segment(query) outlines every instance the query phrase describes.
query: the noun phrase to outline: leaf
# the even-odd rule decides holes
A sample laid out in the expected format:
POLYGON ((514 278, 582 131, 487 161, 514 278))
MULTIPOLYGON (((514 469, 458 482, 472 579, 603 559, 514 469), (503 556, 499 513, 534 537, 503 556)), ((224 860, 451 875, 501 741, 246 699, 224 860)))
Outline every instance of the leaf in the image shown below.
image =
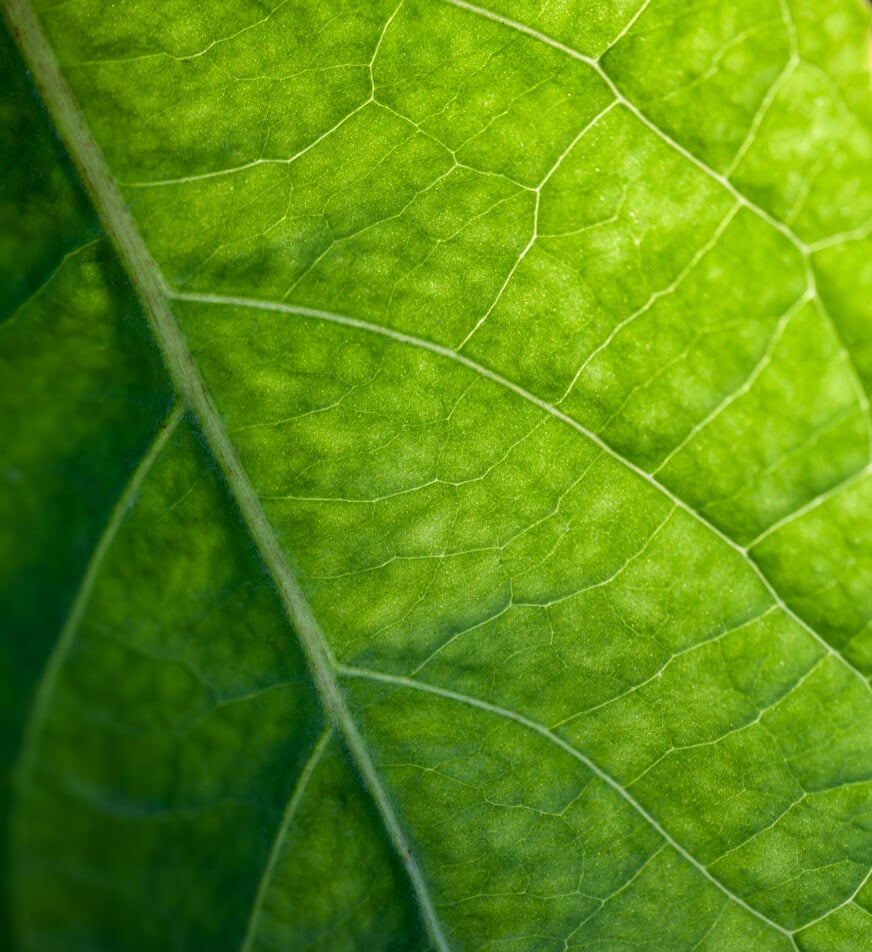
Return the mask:
POLYGON ((46 108, 41 111, 11 40, 3 38, 0 347, 3 421, 0 568, 3 691, 4 943, 22 950, 500 949, 861 950, 872 945, 872 480, 870 476, 872 129, 864 8, 857 1, 759 0, 704 8, 670 3, 399 2, 164 4, 1 0, 7 22, 46 108))

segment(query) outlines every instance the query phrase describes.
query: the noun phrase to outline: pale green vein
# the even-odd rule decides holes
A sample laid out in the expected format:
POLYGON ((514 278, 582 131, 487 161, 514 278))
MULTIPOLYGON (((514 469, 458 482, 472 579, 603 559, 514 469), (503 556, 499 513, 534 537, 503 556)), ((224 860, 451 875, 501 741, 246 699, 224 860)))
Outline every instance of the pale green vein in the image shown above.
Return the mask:
POLYGON ((657 301, 674 293, 702 260, 717 244, 721 237, 735 217, 740 207, 738 203, 732 205, 703 246, 700 247, 669 285, 653 292, 645 302, 636 310, 616 324, 609 334, 587 356, 581 364, 567 388, 557 401, 557 406, 566 400, 589 365, 596 359, 598 355, 608 348, 615 339, 625 328, 650 311, 657 301))
POLYGON ((789 80, 800 62, 797 52, 793 50, 787 62, 770 87, 753 118, 745 138, 726 170, 725 176, 729 179, 747 154, 755 140, 762 124, 782 89, 789 80))
MULTIPOLYGON (((375 102, 375 84, 373 76, 373 70, 384 36, 402 5, 402 1, 388 19, 377 41, 370 61, 362 66, 368 69, 370 78, 370 92, 368 97, 342 118, 307 145, 288 158, 264 158, 263 156, 237 166, 191 175, 152 181, 135 181, 120 183, 129 188, 152 188, 191 183, 221 177, 265 165, 279 165, 290 166, 336 132, 350 120, 367 106, 375 102)), ((346 64, 353 67, 359 64, 346 64)))
POLYGON ((796 930, 797 933, 813 926, 827 918, 852 903, 869 915, 870 913, 861 906, 855 902, 856 898, 869 881, 872 876, 872 869, 870 869, 862 879, 852 894, 845 899, 842 903, 815 919, 808 922, 796 930))
POLYGON ((626 891, 663 852, 668 845, 664 843, 648 857, 644 861, 626 882, 609 895, 600 900, 600 906, 580 921, 576 927, 564 940, 564 952, 569 952, 569 941, 590 921, 602 913, 608 904, 626 891))
POLYGON ((660 764, 675 753, 690 750, 713 746, 720 743, 727 738, 744 732, 755 726, 760 725, 764 716, 777 707, 797 691, 816 673, 828 657, 824 655, 817 658, 803 674, 774 699, 757 710, 755 716, 724 732, 710 739, 691 744, 679 745, 671 745, 627 784, 628 788, 633 787, 660 764))
POLYGON ((779 610, 776 605, 770 605, 765 611, 731 628, 724 629, 709 637, 696 642, 683 649, 675 652, 652 674, 642 681, 633 684, 622 692, 581 711, 565 717, 558 722, 551 725, 551 729, 555 730, 577 719, 594 713, 636 693, 652 683, 659 680, 671 665, 677 660, 682 657, 703 649, 755 624, 775 611, 779 610))
POLYGON ((318 740, 300 774, 282 817, 278 833, 274 839, 270 855, 261 877, 242 946, 240 952, 249 952, 253 949, 262 908, 288 833, 291 828, 299 806, 304 796, 310 779, 332 737, 332 724, 328 724, 318 740))
POLYGON ((852 229, 832 235, 814 242, 809 245, 810 253, 816 253, 830 248, 857 241, 862 241, 868 239, 872 234, 872 219, 868 219, 864 224, 852 229))
MULTIPOLYGON (((548 609, 553 606, 572 599, 591 591, 608 586, 617 580, 634 563, 644 556, 654 541, 670 522, 676 510, 674 505, 636 551, 630 555, 608 576, 598 581, 586 585, 564 595, 556 596, 545 601, 527 601, 519 600, 513 603, 519 607, 532 607, 548 609)), ((531 567, 535 568, 545 562, 553 553, 554 547, 531 567)))
POLYGON ((458 352, 465 347, 485 322, 501 299, 521 264, 539 237, 538 229, 542 190, 567 157, 587 133, 616 106, 616 100, 613 100, 586 124, 559 156, 541 180, 532 190, 536 195, 533 213, 533 220, 530 238, 519 254, 494 298, 477 322, 457 347, 458 352))
POLYGON ((594 761, 543 725, 515 712, 472 696, 408 678, 387 674, 382 672, 339 664, 336 668, 340 674, 350 678, 365 679, 398 687, 429 693, 482 710, 488 713, 514 722, 538 734, 580 762, 630 805, 667 843, 710 882, 733 901, 754 916, 793 941, 790 931, 769 918, 733 892, 718 879, 669 833, 645 808, 631 793, 594 761))
POLYGON ((0 327, 0 333, 12 326, 28 308, 41 299, 48 291, 53 282, 68 263, 75 258, 82 252, 103 240, 103 237, 97 237, 78 246, 64 253, 54 268, 42 279, 40 284, 22 301, 18 304, 10 315, 5 319, 0 327))
POLYGON ((127 188, 155 188, 175 185, 188 184, 229 175, 261 166, 275 165, 286 166, 291 165, 337 131, 374 100, 370 97, 358 105, 350 112, 306 146, 290 157, 284 158, 267 158, 261 157, 233 167, 173 178, 150 181, 125 181, 121 183, 127 188))
POLYGON ((818 495, 802 506, 787 514, 762 532, 746 546, 749 551, 759 545, 767 538, 786 526, 798 520, 808 513, 815 510, 831 499, 848 490, 861 482, 872 473, 872 464, 867 464, 846 479, 818 495))
POLYGON ((640 5, 636 11, 628 20, 619 32, 600 55, 600 59, 611 49, 615 47, 629 32, 639 19, 645 12, 651 4, 651 0, 645 0, 640 5))
POLYGON ((732 404, 750 391, 765 369, 769 366, 791 320, 813 296, 808 288, 791 307, 780 317, 763 353, 742 384, 737 389, 723 397, 719 403, 701 420, 690 429, 684 438, 676 444, 652 472, 655 476, 663 469, 694 440, 699 433, 712 423, 732 404))
POLYGON ((58 679, 82 620, 103 562, 149 471, 172 436, 184 414, 184 405, 179 403, 160 426, 157 435, 137 466, 117 502, 94 550, 46 668, 36 696, 22 744, 22 751, 18 766, 18 781, 23 787, 31 782, 37 744, 45 723, 49 705, 58 679))

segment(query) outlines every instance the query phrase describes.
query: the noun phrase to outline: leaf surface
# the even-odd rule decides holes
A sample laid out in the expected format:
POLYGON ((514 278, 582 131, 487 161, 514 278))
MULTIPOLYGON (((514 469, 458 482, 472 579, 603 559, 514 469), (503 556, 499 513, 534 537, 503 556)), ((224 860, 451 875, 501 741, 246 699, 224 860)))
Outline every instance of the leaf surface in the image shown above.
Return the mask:
POLYGON ((10 432, 0 451, 4 638, 2 731, 9 941, 22 950, 534 949, 861 950, 872 944, 872 480, 870 474, 872 131, 865 10, 857 1, 757 0, 707 8, 664 2, 445 2, 154 4, 1 0, 45 110, 9 38, 3 41, 0 216, 0 404, 10 432))

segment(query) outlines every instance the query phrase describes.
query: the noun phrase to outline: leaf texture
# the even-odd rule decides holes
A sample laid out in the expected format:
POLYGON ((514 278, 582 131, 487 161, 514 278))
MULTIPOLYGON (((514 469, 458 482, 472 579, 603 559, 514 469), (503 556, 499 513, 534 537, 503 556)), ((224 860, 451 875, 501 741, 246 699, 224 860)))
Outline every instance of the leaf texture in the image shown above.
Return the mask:
POLYGON ((706 950, 865 950, 872 941, 872 481, 871 474, 872 110, 867 57, 868 14, 858 0, 758 0, 699 7, 658 0, 613 3, 443 0, 125 4, 0 0, 10 33, 2 38, 0 171, 0 404, 8 429, 0 451, 0 569, 5 918, 0 940, 19 950, 706 950))

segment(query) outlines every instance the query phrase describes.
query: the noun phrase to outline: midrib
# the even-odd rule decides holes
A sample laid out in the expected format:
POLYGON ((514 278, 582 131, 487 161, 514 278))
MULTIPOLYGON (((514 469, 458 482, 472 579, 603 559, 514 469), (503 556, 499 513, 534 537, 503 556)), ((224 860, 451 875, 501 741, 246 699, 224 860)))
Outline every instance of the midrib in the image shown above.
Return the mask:
POLYGON ((450 950, 436 915, 425 880, 338 683, 330 651, 299 584, 287 561, 196 365, 171 308, 167 289, 158 267, 136 227, 111 172, 61 72, 60 67, 37 18, 26 0, 0 0, 3 12, 45 104, 138 293, 172 381, 195 416, 282 601, 288 618, 299 638, 325 708, 338 727, 376 805, 394 847, 411 880, 424 921, 436 950, 450 950))

